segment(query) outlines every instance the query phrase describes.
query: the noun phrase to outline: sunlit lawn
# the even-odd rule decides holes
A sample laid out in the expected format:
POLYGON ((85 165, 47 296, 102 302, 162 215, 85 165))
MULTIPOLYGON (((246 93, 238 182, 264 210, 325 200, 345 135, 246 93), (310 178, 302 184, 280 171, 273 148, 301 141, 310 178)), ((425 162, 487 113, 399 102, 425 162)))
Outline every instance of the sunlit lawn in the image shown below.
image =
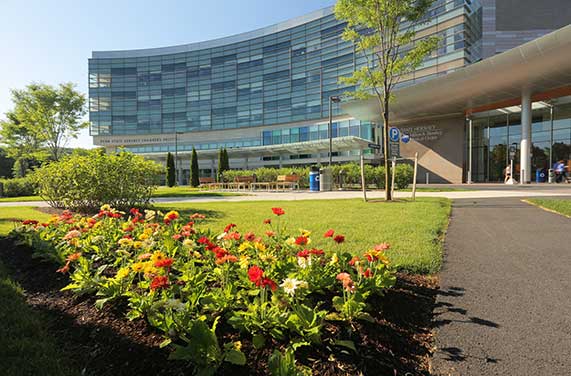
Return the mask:
POLYGON ((566 216, 571 217, 571 199, 551 199, 535 198, 533 199, 528 199, 527 201, 539 206, 556 212, 566 216))
POLYGON ((340 246, 345 251, 356 254, 361 253, 381 242, 389 242, 393 248, 389 251, 390 258, 403 269, 410 272, 429 273, 437 272, 440 268, 442 260, 443 234, 447 227, 450 208, 450 201, 446 199, 422 198, 414 202, 404 201, 391 203, 379 202, 365 203, 358 199, 344 200, 311 200, 268 202, 270 201, 161 204, 156 206, 164 211, 175 209, 187 215, 200 211, 208 216, 208 225, 219 232, 229 223, 236 223, 240 232, 253 231, 261 236, 270 228, 262 223, 264 219, 271 217, 275 226, 277 219, 272 213, 271 207, 282 207, 286 212, 281 221, 292 232, 298 234, 300 228, 312 231, 312 246, 329 249, 334 246, 331 240, 323 238, 323 234, 330 228, 346 236, 346 242, 340 246))
POLYGON ((0 236, 6 235, 13 229, 15 225, 15 221, 19 221, 27 219, 35 219, 41 221, 49 219, 50 215, 39 211, 32 207, 27 207, 18 206, 14 207, 0 207, 0 236))

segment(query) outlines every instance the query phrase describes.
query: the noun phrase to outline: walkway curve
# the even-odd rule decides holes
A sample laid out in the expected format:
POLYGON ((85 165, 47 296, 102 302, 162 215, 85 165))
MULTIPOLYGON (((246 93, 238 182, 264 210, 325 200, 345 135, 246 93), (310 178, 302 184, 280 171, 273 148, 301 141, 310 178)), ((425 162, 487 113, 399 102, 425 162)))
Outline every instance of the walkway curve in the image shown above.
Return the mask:
POLYGON ((558 375, 569 374, 571 367, 571 219, 549 212, 515 199, 496 199, 456 200, 453 205, 452 216, 445 244, 445 261, 441 276, 441 289, 435 306, 436 350, 433 361, 433 374, 438 375, 558 375))

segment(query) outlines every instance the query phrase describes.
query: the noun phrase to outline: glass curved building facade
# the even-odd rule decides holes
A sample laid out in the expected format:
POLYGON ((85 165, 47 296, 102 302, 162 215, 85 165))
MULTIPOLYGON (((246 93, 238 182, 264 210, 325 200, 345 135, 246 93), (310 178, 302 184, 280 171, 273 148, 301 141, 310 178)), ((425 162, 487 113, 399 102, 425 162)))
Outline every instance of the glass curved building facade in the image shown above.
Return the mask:
MULTIPOLYGON (((137 50, 109 51, 94 51, 89 62, 89 77, 90 131, 95 143, 111 149, 122 147, 160 159, 169 151, 179 153, 183 159, 194 146, 199 150, 215 150, 221 147, 241 149, 260 146, 302 142, 328 138, 329 98, 354 89, 338 83, 340 77, 349 75, 365 63, 364 58, 355 53, 354 46, 340 38, 346 24, 335 19, 332 6, 276 25, 229 37, 185 45, 137 50)), ((427 17, 428 21, 417 28, 419 38, 435 34, 441 37, 440 45, 418 70, 402 79, 401 85, 409 85, 452 72, 481 59, 482 7, 478 1, 462 0, 437 0, 427 17)), ((375 123, 353 119, 333 104, 333 138, 354 136, 366 140, 375 140, 375 123)), ((301 155, 279 155, 279 163, 313 163, 323 156, 308 150, 301 155)), ((275 164, 276 156, 258 155, 254 153, 248 159, 249 166, 275 164)), ((354 160, 359 150, 336 151, 336 161, 354 160)), ((202 153, 201 159, 212 159, 210 155, 202 153)), ((244 167, 235 159, 233 167, 244 167)))

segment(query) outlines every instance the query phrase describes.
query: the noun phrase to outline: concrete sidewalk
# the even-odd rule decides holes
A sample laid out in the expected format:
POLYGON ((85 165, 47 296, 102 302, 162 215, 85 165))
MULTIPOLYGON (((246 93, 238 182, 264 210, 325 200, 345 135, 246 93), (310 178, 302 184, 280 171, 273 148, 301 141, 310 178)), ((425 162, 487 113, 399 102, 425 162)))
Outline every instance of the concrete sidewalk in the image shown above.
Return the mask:
POLYGON ((451 221, 445 244, 445 261, 441 276, 441 287, 435 310, 436 342, 437 349, 433 361, 434 375, 557 375, 570 374, 571 363, 571 220, 527 204, 516 198, 459 200, 454 202, 451 221))
MULTIPOLYGON (((542 185, 507 186, 495 184, 496 185, 464 185, 452 186, 456 188, 461 188, 470 190, 443 192, 417 192, 417 197, 443 197, 453 199, 504 198, 517 197, 571 196, 571 185, 542 185)), ((342 191, 320 192, 299 191, 287 192, 248 192, 244 195, 237 196, 175 197, 156 198, 152 201, 156 203, 210 202, 270 201, 317 200, 362 198, 362 191, 342 191)), ((8 202, 0 203, 0 208, 4 206, 26 206, 43 207, 48 206, 45 202, 37 201, 35 202, 8 202)), ((384 191, 367 191, 367 197, 373 199, 384 199, 384 191)), ((397 198, 411 198, 411 192, 398 192, 394 193, 397 198)), ((430 186, 436 188, 446 188, 450 185, 430 186)))

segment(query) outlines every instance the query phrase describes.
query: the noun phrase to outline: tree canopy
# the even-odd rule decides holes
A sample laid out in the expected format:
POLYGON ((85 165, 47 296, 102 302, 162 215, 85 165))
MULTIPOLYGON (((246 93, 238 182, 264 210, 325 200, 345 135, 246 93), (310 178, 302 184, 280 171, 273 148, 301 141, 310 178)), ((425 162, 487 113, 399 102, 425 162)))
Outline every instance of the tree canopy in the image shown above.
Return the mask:
POLYGON ((350 76, 341 78, 340 82, 355 87, 354 91, 345 93, 350 97, 361 99, 376 97, 379 104, 379 110, 383 117, 383 150, 386 168, 385 185, 386 199, 391 200, 390 171, 388 151, 389 109, 390 102, 394 99, 393 91, 397 83, 414 70, 419 67, 426 56, 437 46, 438 38, 434 37, 417 38, 415 26, 428 20, 424 17, 434 0, 338 0, 335 6, 335 14, 338 19, 346 21, 347 25, 343 34, 343 39, 354 43, 356 52, 365 58, 366 64, 350 76))

